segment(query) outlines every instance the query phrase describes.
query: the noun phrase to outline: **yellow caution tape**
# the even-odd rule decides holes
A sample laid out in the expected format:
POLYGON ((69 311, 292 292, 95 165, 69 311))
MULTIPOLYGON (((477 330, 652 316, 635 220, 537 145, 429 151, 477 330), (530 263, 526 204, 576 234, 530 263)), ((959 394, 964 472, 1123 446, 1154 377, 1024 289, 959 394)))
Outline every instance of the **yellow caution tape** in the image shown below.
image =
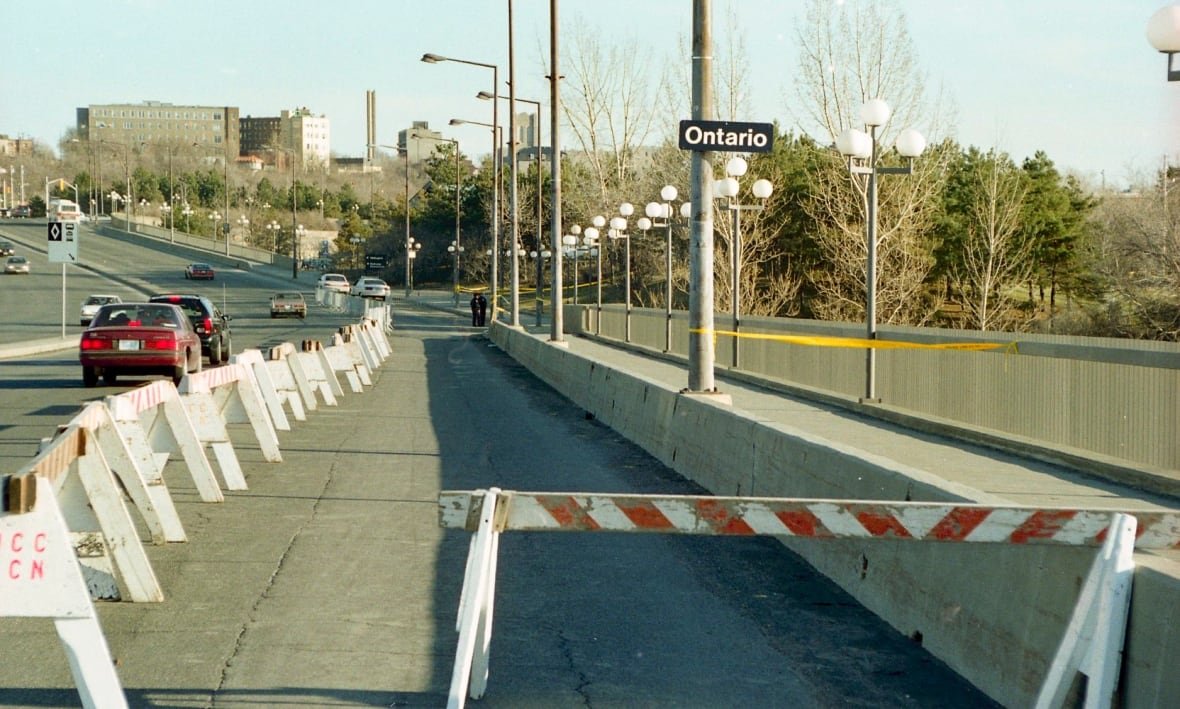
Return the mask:
MULTIPOLYGON (((931 344, 875 339, 821 336, 781 335, 766 333, 753 333, 718 330, 712 330, 713 337, 724 336, 746 339, 768 340, 803 345, 826 347, 839 347, 863 349, 922 349, 979 351, 1004 349, 1011 353, 1017 353, 1017 341, 1003 343, 991 342, 967 342, 931 344)), ((691 329, 693 334, 709 334, 710 331, 703 329, 691 329)))

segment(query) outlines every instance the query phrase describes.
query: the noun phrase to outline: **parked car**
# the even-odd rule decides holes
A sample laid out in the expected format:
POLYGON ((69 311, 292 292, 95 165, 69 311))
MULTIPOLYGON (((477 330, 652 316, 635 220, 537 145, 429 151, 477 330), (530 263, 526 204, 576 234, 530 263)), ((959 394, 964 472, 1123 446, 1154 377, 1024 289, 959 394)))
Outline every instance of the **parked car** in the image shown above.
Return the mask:
POLYGON ((157 294, 150 297, 150 302, 176 304, 189 317, 201 343, 201 352, 208 357, 211 365, 227 362, 232 352, 232 342, 229 324, 231 317, 221 311, 206 297, 193 294, 157 294))
POLYGON ((30 205, 15 205, 11 211, 11 216, 14 218, 30 218, 32 215, 32 211, 30 205))
POLYGON ((344 275, 336 273, 328 273, 322 274, 317 284, 317 288, 349 294, 350 284, 348 280, 344 275))
POLYGON ((197 279, 214 280, 215 276, 215 272, 212 266, 206 263, 192 263, 185 267, 185 279, 197 279))
POLYGON ((4 268, 5 274, 30 274, 30 264, 27 258, 23 256, 16 255, 7 257, 4 268))
POLYGON ((123 303, 121 297, 117 295, 101 294, 88 296, 82 303, 80 309, 80 325, 87 326, 92 320, 98 310, 102 305, 123 303))
POLYGON ((4 240, 0 242, 0 256, 12 256, 15 252, 15 245, 10 241, 4 240))
POLYGON ((373 277, 360 277, 351 288, 350 295, 385 300, 390 294, 390 287, 381 279, 373 277))
POLYGON ((84 386, 94 387, 100 377, 107 384, 114 384, 120 375, 167 375, 178 385, 186 374, 202 371, 201 342, 189 319, 179 307, 165 303, 115 303, 101 306, 80 338, 79 355, 84 386))
POLYGON ((290 316, 296 316, 302 319, 306 317, 307 307, 303 294, 298 292, 280 292, 274 294, 270 300, 270 314, 271 318, 290 316))

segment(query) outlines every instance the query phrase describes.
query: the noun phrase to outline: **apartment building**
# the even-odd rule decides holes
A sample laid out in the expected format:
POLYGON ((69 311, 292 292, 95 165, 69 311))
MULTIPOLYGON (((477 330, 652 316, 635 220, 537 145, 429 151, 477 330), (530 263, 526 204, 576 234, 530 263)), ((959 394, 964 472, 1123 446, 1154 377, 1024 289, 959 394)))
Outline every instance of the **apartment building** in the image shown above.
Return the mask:
POLYGON ((293 110, 283 110, 278 117, 245 117, 239 121, 242 139, 241 154, 260 158, 265 162, 281 169, 289 166, 288 160, 292 158, 305 169, 324 169, 329 165, 331 132, 329 119, 323 115, 315 115, 305 107, 293 110))
POLYGON ((153 143, 206 146, 219 149, 236 159, 240 151, 239 122, 238 107, 186 105, 180 105, 156 101, 145 101, 137 104, 94 104, 76 109, 76 125, 80 139, 95 142, 102 141, 126 145, 153 143))

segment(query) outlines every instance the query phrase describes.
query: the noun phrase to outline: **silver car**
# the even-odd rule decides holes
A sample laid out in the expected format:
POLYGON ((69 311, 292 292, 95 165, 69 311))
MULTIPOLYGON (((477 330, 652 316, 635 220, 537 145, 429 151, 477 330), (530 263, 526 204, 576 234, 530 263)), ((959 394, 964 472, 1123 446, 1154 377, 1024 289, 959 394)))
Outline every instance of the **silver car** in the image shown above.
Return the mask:
POLYGON ((119 295, 107 294, 95 294, 87 297, 82 303, 80 309, 80 325, 85 326, 91 322, 95 314, 102 305, 111 304, 118 304, 123 302, 119 295))
POLYGON ((4 270, 5 274, 30 274, 30 264, 27 258, 23 256, 14 256, 7 257, 4 270))

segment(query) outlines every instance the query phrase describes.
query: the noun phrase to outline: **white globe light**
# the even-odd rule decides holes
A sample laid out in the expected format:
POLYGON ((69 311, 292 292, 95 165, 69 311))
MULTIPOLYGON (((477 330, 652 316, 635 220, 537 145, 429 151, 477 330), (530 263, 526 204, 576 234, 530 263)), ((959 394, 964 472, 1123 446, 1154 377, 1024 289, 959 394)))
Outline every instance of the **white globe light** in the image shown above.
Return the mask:
POLYGON ((578 242, 577 236, 573 235, 564 235, 562 238, 562 245, 569 247, 576 246, 578 242))
POLYGON ((733 177, 729 177, 719 181, 719 185, 718 196, 722 196, 732 198, 738 196, 740 189, 739 184, 737 179, 733 177))
POLYGON ((610 227, 614 230, 618 231, 622 231, 626 229, 627 225, 627 220, 622 217, 613 217, 610 221, 610 227))
POLYGON ((1154 13, 1148 22, 1146 36, 1151 45, 1160 52, 1180 52, 1180 5, 1171 5, 1162 8, 1154 13))
POLYGON ((648 202, 645 207, 645 214, 651 218, 657 218, 662 215, 663 207, 660 203, 654 202, 648 202))
POLYGON ((917 130, 913 129, 907 128, 898 135, 895 145, 899 153, 904 157, 911 158, 915 158, 921 155, 926 146, 925 138, 917 130))
POLYGON ((746 174, 748 167, 747 161, 739 156, 735 156, 728 161, 726 165, 726 174, 733 177, 740 177, 746 174))
POLYGON ((839 151, 843 155, 860 159, 866 159, 872 156, 872 139, 868 134, 856 129, 846 129, 837 137, 836 144, 839 151))
POLYGON ((580 225, 575 224, 570 227, 570 233, 576 236, 582 232, 580 225))
POLYGON ((601 215, 597 215, 591 219, 593 226, 600 229, 606 225, 606 221, 605 217, 601 215))
POLYGON ((625 202, 619 205, 619 212, 622 216, 626 217, 631 216, 634 212, 634 208, 632 204, 628 202, 625 202))
POLYGON ((587 241, 587 243, 595 241, 599 238, 599 230, 594 227, 590 227, 585 230, 584 234, 587 241))
POLYGON ((761 199, 765 199, 769 197, 773 191, 773 187, 770 181, 765 179, 759 179, 752 185, 752 191, 755 197, 761 199))
POLYGON ((891 109, 885 101, 878 98, 867 101, 861 108, 861 117, 862 121, 865 125, 877 127, 883 125, 888 122, 891 114, 891 109))
POLYGON ((677 198, 678 192, 676 187, 672 185, 666 185, 660 190, 660 195, 663 200, 667 202, 673 201, 677 198))
POLYGON ((652 225, 651 219, 647 217, 642 217, 637 220, 637 228, 641 230, 645 231, 650 229, 652 225))
POLYGON ((683 202, 680 207, 680 215, 685 218, 691 217, 692 211, 692 206, 691 202, 683 202))

